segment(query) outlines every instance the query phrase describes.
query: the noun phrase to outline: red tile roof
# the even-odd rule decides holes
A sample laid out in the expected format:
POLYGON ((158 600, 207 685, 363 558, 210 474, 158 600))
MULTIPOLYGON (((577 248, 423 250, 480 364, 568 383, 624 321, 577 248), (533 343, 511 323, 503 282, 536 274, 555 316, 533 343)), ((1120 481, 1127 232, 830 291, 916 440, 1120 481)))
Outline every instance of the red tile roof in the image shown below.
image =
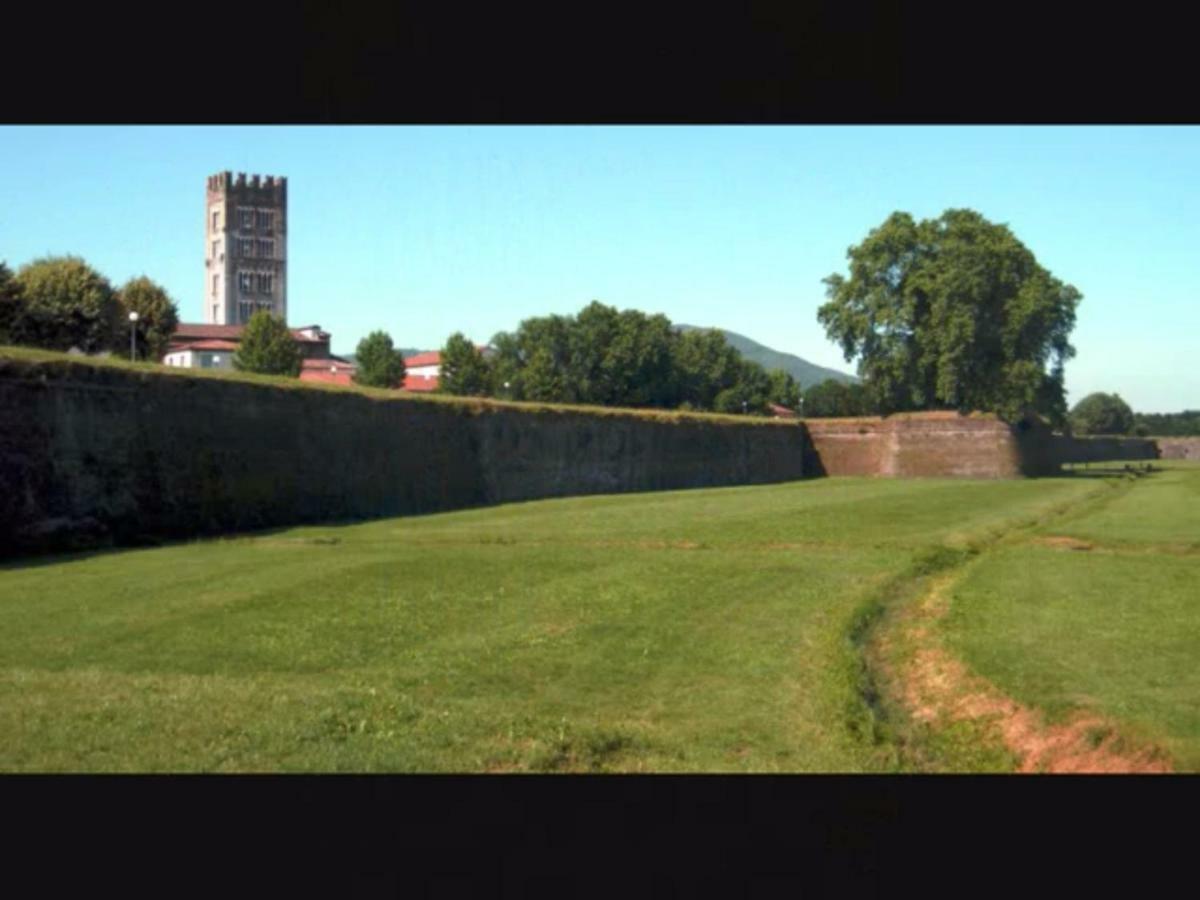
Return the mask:
POLYGON ((417 354, 411 357, 405 358, 405 366, 409 368, 416 367, 434 365, 440 365, 440 351, 430 351, 417 354))
POLYGON ((328 372, 332 369, 340 371, 353 372, 357 369, 355 366, 340 358, 331 356, 326 358, 307 358, 302 360, 302 370, 310 370, 328 372))
POLYGON ((191 342, 183 344, 173 345, 170 352, 178 352, 188 350, 219 350, 232 351, 238 349, 238 343, 233 341, 217 339, 210 339, 191 342))
MULTIPOLYGON (((200 323, 179 323, 171 339, 174 343, 189 340, 218 339, 239 340, 244 329, 245 325, 220 325, 200 323)), ((320 332, 323 336, 318 338, 302 334, 300 329, 289 329, 296 341, 308 343, 326 343, 329 338, 328 333, 320 332)), ((311 329, 318 326, 304 326, 311 329)))
POLYGON ((773 416, 777 418, 798 418, 798 414, 796 411, 780 405, 771 403, 769 408, 773 416))
POLYGON ((199 323, 179 323, 172 336, 173 340, 231 339, 236 340, 240 338, 244 326, 236 325, 214 325, 199 323))

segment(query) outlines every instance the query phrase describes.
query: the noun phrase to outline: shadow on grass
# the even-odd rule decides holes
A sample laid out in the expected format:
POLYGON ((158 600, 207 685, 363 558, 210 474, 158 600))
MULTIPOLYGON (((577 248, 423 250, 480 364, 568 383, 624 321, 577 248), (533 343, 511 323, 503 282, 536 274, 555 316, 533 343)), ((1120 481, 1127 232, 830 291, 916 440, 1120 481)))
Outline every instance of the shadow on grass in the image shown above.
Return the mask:
MULTIPOLYGON (((24 555, 13 555, 0 558, 0 572, 77 562, 97 557, 112 556, 152 549, 176 547, 252 539, 267 539, 303 528, 340 529, 357 526, 388 517, 328 521, 303 522, 252 530, 207 532, 175 537, 160 537, 144 535, 132 538, 114 539, 104 544, 67 550, 33 550, 24 555)), ((299 536, 288 539, 291 543, 317 545, 336 545, 341 543, 341 537, 315 535, 310 537, 299 536)))
POLYGON ((1140 478, 1160 473, 1165 469, 1147 462, 1125 463, 1101 462, 1103 463, 1066 463, 1058 474, 1041 476, 1045 478, 1100 479, 1125 478, 1140 478))

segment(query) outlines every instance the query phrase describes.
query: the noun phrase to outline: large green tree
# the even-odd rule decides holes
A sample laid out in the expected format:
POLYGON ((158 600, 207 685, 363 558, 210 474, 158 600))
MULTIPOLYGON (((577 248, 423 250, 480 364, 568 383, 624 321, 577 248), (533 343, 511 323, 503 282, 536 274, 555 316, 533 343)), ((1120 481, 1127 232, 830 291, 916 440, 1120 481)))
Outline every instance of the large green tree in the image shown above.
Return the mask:
POLYGON ((833 274, 825 279, 828 300, 817 313, 829 337, 840 344, 848 362, 857 358, 859 372, 880 411, 939 408, 993 411, 1012 420, 1031 407, 1061 425, 1066 412, 1062 367, 1075 353, 1069 341, 1081 292, 1051 275, 1005 225, 993 224, 971 209, 950 209, 936 219, 917 221, 908 213, 896 212, 848 251, 849 275, 833 274))
POLYGON ((741 366, 742 358, 739 352, 729 344, 718 329, 688 331, 678 336, 674 349, 674 364, 680 400, 690 407, 698 409, 714 409, 716 395, 735 386, 743 370, 741 366))
POLYGON ((354 382, 367 386, 385 388, 396 388, 402 386, 406 375, 406 370, 402 352, 396 349, 389 334, 381 330, 375 330, 358 342, 355 356, 357 367, 354 377, 354 382))
POLYGON ((765 414, 771 399, 771 380, 764 368, 758 363, 741 358, 737 378, 732 386, 722 390, 715 395, 713 406, 714 411, 725 413, 742 413, 765 414))
POLYGON ((13 326, 21 316, 23 307, 19 284, 13 276, 11 271, 4 262, 0 260, 0 344, 7 344, 19 342, 13 331, 13 326))
POLYGON ((806 389, 803 394, 803 416, 812 418, 835 417, 848 417, 870 415, 876 411, 865 387, 860 383, 847 384, 834 379, 827 379, 806 389))
POLYGON ((232 359, 235 369, 262 374, 298 376, 302 366, 302 354, 293 336, 283 320, 266 310, 259 310, 253 314, 244 328, 239 346, 232 359))
POLYGON ((1071 409, 1069 420, 1072 430, 1078 434, 1090 434, 1125 435, 1131 433, 1135 422, 1133 412, 1127 403, 1117 394, 1095 392, 1083 398, 1071 409))
POLYGON ((117 293, 125 326, 129 328, 128 317, 129 312, 137 312, 138 318, 134 327, 137 357, 159 361, 165 355, 170 339, 178 324, 178 307, 164 289, 145 275, 127 282, 117 293))
POLYGON ((792 375, 783 369, 776 368, 768 371, 769 391, 769 402, 794 410, 800 405, 801 387, 792 375))
POLYGON ((8 327, 14 342, 56 350, 76 348, 88 353, 98 353, 119 347, 121 338, 129 338, 122 328, 120 303, 109 281, 78 256, 40 258, 22 267, 15 276, 21 300, 8 327))
POLYGON ((488 363, 478 348, 460 332, 455 332, 447 341, 446 345, 442 348, 439 375, 439 390, 451 394, 469 396, 485 396, 490 393, 493 379, 488 363))

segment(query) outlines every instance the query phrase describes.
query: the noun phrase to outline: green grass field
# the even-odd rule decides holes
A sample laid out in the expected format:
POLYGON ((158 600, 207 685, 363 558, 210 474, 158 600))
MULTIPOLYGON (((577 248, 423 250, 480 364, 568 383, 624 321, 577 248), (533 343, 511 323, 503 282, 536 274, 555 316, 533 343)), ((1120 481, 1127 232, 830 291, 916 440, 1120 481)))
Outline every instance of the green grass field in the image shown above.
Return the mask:
POLYGON ((1037 530, 1029 539, 981 557, 957 589, 944 627, 949 644, 968 665, 1018 701, 1039 707, 1057 721, 1078 710, 1096 711, 1118 722, 1124 734, 1160 745, 1170 753, 1178 770, 1200 771, 1200 537, 1200 465, 1167 462, 1165 471, 1141 480, 1109 501, 1037 530))
POLYGON ((782 771, 861 772, 893 769, 897 755, 871 740, 860 647, 852 638, 868 612, 946 546, 962 546, 1065 513, 1062 529, 1120 528, 1106 519, 1122 503, 1147 522, 1137 534, 1173 543, 1165 565, 1139 545, 1136 558, 1174 591, 1096 611, 1087 579, 1060 573, 1100 557, 1038 547, 999 547, 983 554, 948 627, 974 665, 996 678, 995 659, 1031 661, 1008 681, 1014 694, 1052 703, 1036 691, 1067 665, 1067 695, 1083 695, 1156 734, 1179 735, 1183 761, 1196 732, 1195 622, 1184 587, 1199 558, 1175 547, 1178 531, 1153 532, 1156 509, 1194 523, 1194 506, 1175 498, 1196 487, 1198 471, 1175 470, 1114 488, 1102 477, 999 481, 825 479, 779 485, 564 499, 336 527, 314 527, 156 548, 24 561, 0 567, 0 771, 782 771), (1064 638, 1071 658, 1093 658, 1109 682, 1094 684, 1064 661, 1064 638), (1074 508, 1095 510, 1090 517, 1069 520, 1074 508), (1013 592, 1037 577, 1037 592, 1013 592))

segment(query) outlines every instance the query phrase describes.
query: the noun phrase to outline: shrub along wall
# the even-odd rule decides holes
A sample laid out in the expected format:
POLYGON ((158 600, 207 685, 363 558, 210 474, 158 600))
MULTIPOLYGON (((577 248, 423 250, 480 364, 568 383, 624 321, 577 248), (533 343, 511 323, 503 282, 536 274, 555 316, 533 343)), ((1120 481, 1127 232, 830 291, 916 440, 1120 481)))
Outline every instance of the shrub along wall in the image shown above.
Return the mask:
POLYGON ((0 358, 0 555, 143 542, 266 527, 428 512, 549 496, 775 482, 802 478, 805 432, 794 423, 470 402, 450 402, 296 386, 49 358, 0 358))

